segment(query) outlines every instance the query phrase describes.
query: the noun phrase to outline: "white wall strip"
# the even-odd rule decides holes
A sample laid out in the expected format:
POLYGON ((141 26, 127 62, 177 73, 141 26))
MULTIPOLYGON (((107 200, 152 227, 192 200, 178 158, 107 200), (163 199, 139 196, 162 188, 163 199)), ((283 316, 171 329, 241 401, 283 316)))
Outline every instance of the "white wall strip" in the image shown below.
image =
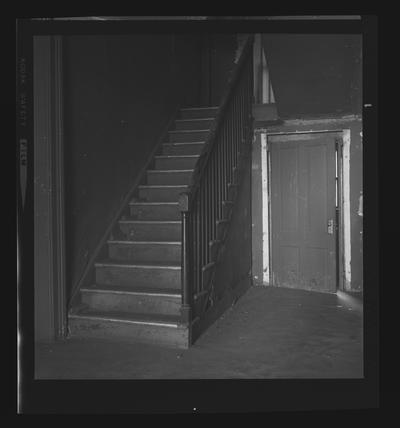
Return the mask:
POLYGON ((269 227, 268 190, 268 183, 267 152, 267 137, 266 133, 261 133, 261 161, 262 183, 262 222, 263 244, 263 283, 269 285, 270 272, 269 259, 269 227))
POLYGON ((345 278, 344 285, 345 290, 349 290, 351 287, 351 239, 350 194, 350 129, 345 129, 343 132, 343 211, 344 245, 344 274, 345 278))

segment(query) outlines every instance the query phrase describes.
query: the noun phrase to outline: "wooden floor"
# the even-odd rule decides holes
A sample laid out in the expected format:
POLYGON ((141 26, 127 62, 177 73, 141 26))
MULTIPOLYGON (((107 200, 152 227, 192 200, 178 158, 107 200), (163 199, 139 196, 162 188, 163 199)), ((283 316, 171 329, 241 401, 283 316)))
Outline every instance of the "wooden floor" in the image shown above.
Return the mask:
POLYGON ((268 287, 251 287, 245 295, 212 326, 204 334, 189 350, 179 350, 144 344, 108 343, 104 341, 71 339, 52 345, 40 345, 36 347, 35 378, 46 379, 257 379, 284 378, 288 379, 305 378, 363 378, 363 344, 362 307, 361 302, 350 296, 337 295, 268 287))

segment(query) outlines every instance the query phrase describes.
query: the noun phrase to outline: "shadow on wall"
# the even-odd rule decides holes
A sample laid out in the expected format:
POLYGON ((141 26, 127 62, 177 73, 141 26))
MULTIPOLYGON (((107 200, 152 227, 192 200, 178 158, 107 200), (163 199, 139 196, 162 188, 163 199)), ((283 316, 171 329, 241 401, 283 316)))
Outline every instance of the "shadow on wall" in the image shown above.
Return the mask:
POLYGON ((130 36, 67 36, 64 43, 65 109, 66 232, 67 242, 67 296, 71 295, 72 289, 76 287, 94 251, 111 220, 154 146, 160 133, 178 104, 195 105, 199 103, 200 80, 200 42, 197 36, 187 35, 134 35, 130 36))

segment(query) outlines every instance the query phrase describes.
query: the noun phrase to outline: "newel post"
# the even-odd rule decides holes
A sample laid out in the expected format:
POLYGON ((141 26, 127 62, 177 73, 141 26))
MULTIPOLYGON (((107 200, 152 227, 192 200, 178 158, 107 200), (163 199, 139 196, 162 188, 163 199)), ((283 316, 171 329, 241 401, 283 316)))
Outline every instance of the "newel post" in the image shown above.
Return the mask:
POLYGON ((181 318, 182 324, 189 324, 191 315, 190 298, 189 268, 189 197, 189 193, 181 193, 179 196, 179 208, 181 212, 182 224, 182 243, 181 250, 182 254, 181 263, 181 287, 182 295, 181 318))

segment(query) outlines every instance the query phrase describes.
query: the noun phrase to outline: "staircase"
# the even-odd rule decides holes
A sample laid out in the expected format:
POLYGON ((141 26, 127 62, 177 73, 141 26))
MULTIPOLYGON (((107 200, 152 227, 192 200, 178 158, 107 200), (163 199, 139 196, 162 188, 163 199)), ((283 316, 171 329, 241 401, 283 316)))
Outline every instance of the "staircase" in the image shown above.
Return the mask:
POLYGON ((195 167, 218 109, 217 107, 181 109, 172 129, 168 133, 168 138, 161 146, 160 154, 155 155, 152 163, 154 167, 146 171, 146 183, 138 186, 137 195, 129 204, 129 215, 120 217, 117 227, 107 243, 107 258, 99 260, 95 263, 95 282, 91 287, 80 289, 80 304, 73 307, 69 314, 69 324, 70 336, 102 338, 154 343, 183 348, 188 348, 190 341, 188 325, 181 322, 181 307, 182 303, 181 286, 181 214, 178 203, 179 194, 185 190, 190 182, 195 167))

